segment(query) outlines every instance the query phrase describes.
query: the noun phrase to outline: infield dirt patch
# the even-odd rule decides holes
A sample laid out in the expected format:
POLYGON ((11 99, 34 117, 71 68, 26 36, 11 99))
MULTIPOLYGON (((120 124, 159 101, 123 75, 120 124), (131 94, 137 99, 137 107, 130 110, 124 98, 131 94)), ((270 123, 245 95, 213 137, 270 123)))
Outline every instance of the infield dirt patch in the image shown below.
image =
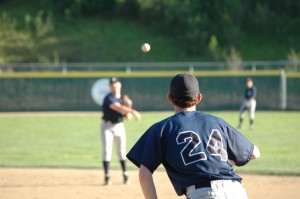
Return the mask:
MULTIPOLYGON (((26 169, 2 168, 0 171, 0 199, 55 199, 97 199, 106 198, 115 199, 119 198, 134 199, 139 199, 143 198, 142 192, 139 185, 138 178, 138 171, 134 170, 130 171, 131 185, 124 185, 122 182, 122 176, 120 171, 116 170, 111 170, 111 177, 113 184, 109 186, 103 186, 103 172, 100 170, 74 169, 26 169)), ((299 197, 298 190, 300 186, 300 177, 286 176, 271 176, 249 175, 240 175, 244 178, 243 183, 250 199, 274 199, 295 198, 299 197)), ((157 170, 154 174, 154 179, 157 189, 158 196, 163 199, 180 198, 186 198, 177 196, 165 172, 157 170)))

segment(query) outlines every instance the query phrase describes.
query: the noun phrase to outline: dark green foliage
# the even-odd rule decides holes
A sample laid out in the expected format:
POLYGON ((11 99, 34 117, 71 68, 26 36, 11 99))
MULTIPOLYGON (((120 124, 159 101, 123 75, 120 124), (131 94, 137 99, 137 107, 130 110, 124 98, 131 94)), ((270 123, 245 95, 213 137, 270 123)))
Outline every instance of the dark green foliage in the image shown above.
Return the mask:
POLYGON ((92 16, 96 15, 107 16, 112 16, 115 14, 116 2, 115 0, 65 0, 61 1, 53 0, 30 0, 36 3, 34 4, 37 5, 38 9, 50 9, 56 13, 57 14, 63 15, 80 16, 92 16))
MULTIPOLYGON (((95 34, 99 36, 106 28, 97 23, 101 21, 113 22, 121 20, 123 24, 115 30, 110 29, 111 32, 119 32, 121 36, 128 28, 125 24, 133 24, 154 37, 167 38, 175 42, 174 54, 180 51, 180 55, 176 56, 179 60, 223 60, 231 49, 236 49, 237 53, 241 52, 241 59, 247 60, 252 59, 286 59, 289 50, 299 51, 300 0, 275 0, 271 1, 255 0, 223 0, 219 1, 207 0, 149 0, 145 1, 137 0, 34 0, 23 1, 19 0, 0 0, 0 15, 2 11, 7 12, 8 16, 17 20, 16 31, 22 32, 24 18, 29 12, 32 17, 42 10, 46 13, 53 13, 53 23, 55 27, 59 26, 63 29, 73 30, 68 34, 95 34), (88 33, 83 29, 87 24, 91 24, 90 28, 96 28, 88 33)), ((105 37, 112 42, 100 49, 106 49, 110 46, 116 50, 125 42, 118 38, 113 38, 105 37)), ((74 61, 94 61, 94 59, 77 56, 70 59, 65 57, 63 52, 61 58, 74 61)), ((123 61, 129 59, 121 52, 117 52, 118 55, 111 55, 115 61, 123 61)), ((136 43, 140 46, 144 39, 153 43, 147 36, 137 37, 135 42, 131 40, 130 44, 136 43)), ((53 38, 58 40, 56 34, 67 34, 57 28, 53 32, 53 38)), ((144 61, 144 55, 135 55, 134 61, 144 61)), ((71 51, 87 51, 82 48, 76 50, 72 47, 71 51)), ((97 42, 86 40, 84 35, 85 44, 97 42)), ((3 54, 10 54, 5 46, 3 54)), ((104 57, 99 57, 98 60, 109 60, 104 57)), ((72 38, 68 38, 69 43, 78 46, 71 42, 72 38)), ((156 56, 150 60, 159 60, 156 56)), ((58 47, 62 50, 66 47, 58 47)), ((134 34, 134 30, 129 30, 134 34)), ((67 53, 71 49, 66 49, 67 53)), ((28 61, 37 61, 33 59, 28 61)))
POLYGON ((290 34, 296 34, 300 25, 300 5, 299 1, 295 0, 282 1, 278 0, 274 1, 264 1, 260 0, 252 1, 225 0, 221 1, 201 0, 202 1, 180 0, 154 0, 145 7, 141 2, 140 7, 141 15, 136 19, 144 24, 151 24, 160 29, 161 32, 175 37, 182 49, 186 51, 190 54, 199 54, 208 53, 207 47, 208 47, 210 38, 214 36, 220 45, 224 47, 230 48, 230 46, 235 46, 239 48, 242 44, 241 42, 243 35, 249 32, 256 34, 269 34, 281 37, 290 34))
POLYGON ((126 0, 125 2, 120 5, 119 14, 121 16, 128 19, 133 19, 135 20, 139 18, 140 16, 140 10, 141 12, 140 6, 137 0, 126 0))

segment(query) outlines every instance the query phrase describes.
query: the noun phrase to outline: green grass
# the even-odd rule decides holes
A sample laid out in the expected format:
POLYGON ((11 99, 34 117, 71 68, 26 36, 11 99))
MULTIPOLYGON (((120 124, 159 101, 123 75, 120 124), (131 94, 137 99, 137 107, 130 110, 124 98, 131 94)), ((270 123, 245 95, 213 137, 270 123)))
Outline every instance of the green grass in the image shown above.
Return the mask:
MULTIPOLYGON (((0 114, 0 167, 59 167, 82 168, 101 168, 100 120, 101 113, 74 113, 62 114, 54 113, 36 114, 32 113, 18 114, 10 113, 12 114, 0 114)), ((298 144, 300 137, 298 130, 300 126, 299 120, 300 116, 300 112, 257 112, 256 117, 255 130, 251 131, 248 128, 248 124, 247 117, 241 132, 261 149, 261 159, 254 161, 243 167, 237 168, 237 172, 250 173, 271 174, 300 175, 300 160, 299 158, 300 148, 298 144)), ((145 130, 152 124, 157 121, 167 117, 173 113, 163 112, 144 112, 142 122, 126 122, 127 136, 127 149, 129 150, 145 130)), ((233 112, 209 112, 223 118, 235 127, 237 123, 238 112, 233 112)), ((119 168, 119 164, 114 150, 112 163, 112 167, 119 168)), ((135 168, 132 164, 128 163, 130 168, 135 168)))
MULTIPOLYGON (((300 147, 298 147, 298 141, 300 137, 298 130, 300 126, 299 120, 300 116, 300 112, 257 112, 255 124, 255 129, 252 131, 248 129, 249 126, 247 121, 245 121, 244 128, 240 131, 259 148, 261 153, 261 158, 246 165, 246 166, 236 169, 241 172, 267 174, 283 174, 300 175, 300 158, 299 160, 300 147)), ((215 113, 219 116, 225 119, 234 126, 236 126, 238 113, 234 114, 231 112, 226 112, 224 113, 215 113)))

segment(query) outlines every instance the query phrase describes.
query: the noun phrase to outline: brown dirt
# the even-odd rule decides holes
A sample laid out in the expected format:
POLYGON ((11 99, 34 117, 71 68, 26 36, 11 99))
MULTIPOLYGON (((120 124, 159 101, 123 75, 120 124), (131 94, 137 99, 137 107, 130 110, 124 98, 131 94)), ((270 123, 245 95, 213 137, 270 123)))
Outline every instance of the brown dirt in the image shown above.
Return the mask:
MULTIPOLYGON (((126 185, 122 184, 122 176, 120 171, 116 170, 111 170, 111 176, 113 184, 109 186, 102 186, 103 174, 101 170, 69 169, 26 169, 2 168, 0 171, 0 198, 7 199, 56 199, 60 198, 69 199, 94 199, 108 198, 113 199, 122 198, 138 199, 143 198, 142 192, 139 186, 137 169, 130 171, 131 185, 126 185)), ((270 199, 297 198, 299 195, 297 190, 300 185, 300 177, 286 176, 271 176, 249 175, 241 175, 244 179, 243 184, 247 192, 250 199, 270 199)), ((176 198, 185 198, 183 197, 177 197, 165 172, 161 171, 157 171, 153 174, 159 198, 167 199, 176 198)))

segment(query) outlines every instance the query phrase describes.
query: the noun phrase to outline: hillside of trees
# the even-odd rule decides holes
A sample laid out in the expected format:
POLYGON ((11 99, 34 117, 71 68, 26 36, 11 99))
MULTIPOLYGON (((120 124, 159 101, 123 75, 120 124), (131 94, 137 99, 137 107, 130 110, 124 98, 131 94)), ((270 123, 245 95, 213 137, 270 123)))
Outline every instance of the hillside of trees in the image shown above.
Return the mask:
POLYGON ((115 62, 122 61, 126 62, 143 61, 222 61, 228 59, 257 60, 271 60, 300 59, 300 0, 275 0, 271 1, 255 0, 248 1, 228 0, 217 1, 207 0, 196 1, 188 0, 64 0, 60 1, 50 0, 0 0, 0 63, 17 62, 115 62), (149 42, 152 48, 150 52, 146 54, 138 50, 143 42, 149 42))

